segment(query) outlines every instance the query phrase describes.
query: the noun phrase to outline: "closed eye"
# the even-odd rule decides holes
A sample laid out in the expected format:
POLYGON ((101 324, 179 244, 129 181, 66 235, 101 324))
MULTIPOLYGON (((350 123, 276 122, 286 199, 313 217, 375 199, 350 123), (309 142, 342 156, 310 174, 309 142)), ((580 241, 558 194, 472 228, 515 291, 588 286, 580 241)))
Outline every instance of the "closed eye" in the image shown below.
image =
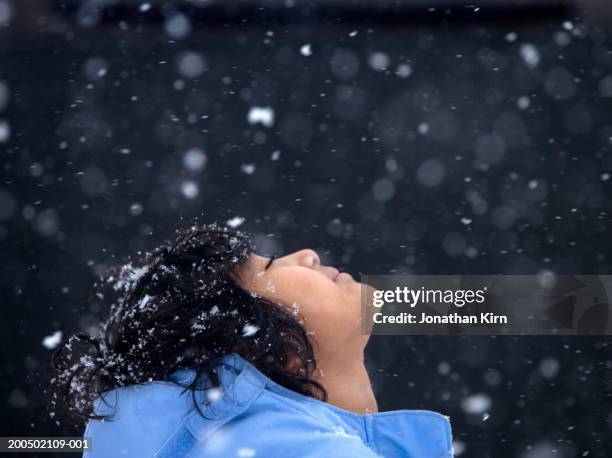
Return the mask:
POLYGON ((264 269, 265 270, 267 270, 270 266, 276 257, 276 255, 272 255, 270 259, 267 263, 264 269))

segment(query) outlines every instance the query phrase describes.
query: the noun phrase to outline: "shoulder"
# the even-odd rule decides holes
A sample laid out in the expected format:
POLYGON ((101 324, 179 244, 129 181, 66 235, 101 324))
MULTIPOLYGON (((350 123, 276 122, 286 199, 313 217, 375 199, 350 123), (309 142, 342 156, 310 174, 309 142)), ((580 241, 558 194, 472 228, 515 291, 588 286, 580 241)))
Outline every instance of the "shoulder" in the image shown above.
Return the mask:
POLYGON ((93 420, 88 423, 85 433, 92 441, 92 452, 87 455, 91 458, 114 456, 167 458, 172 457, 212 458, 264 456, 303 457, 313 456, 358 457, 372 458, 376 456, 362 441, 360 437, 353 433, 335 417, 322 418, 312 415, 307 407, 250 384, 243 384, 225 392, 222 397, 203 409, 204 417, 194 408, 191 392, 182 393, 182 388, 169 382, 156 382, 147 384, 125 387, 107 392, 96 403, 96 413, 112 415, 109 420, 93 420))
POLYGON ((211 391, 196 391, 196 400, 201 407, 203 415, 195 408, 191 391, 183 392, 183 388, 169 381, 124 387, 107 393, 96 404, 96 414, 115 414, 110 421, 89 421, 85 436, 92 439, 92 453, 87 455, 91 458, 116 456, 168 458, 173 457, 206 458, 268 456, 297 457, 324 456, 373 458, 377 456, 365 443, 359 428, 353 428, 334 412, 295 393, 291 396, 287 390, 275 392, 268 379, 250 370, 243 370, 239 375, 221 374, 222 387, 211 397, 211 391))
MULTIPOLYGON (((332 456, 340 458, 373 458, 377 456, 364 443, 361 437, 352 431, 338 417, 321 418, 310 413, 307 406, 301 406, 274 394, 267 390, 261 390, 255 395, 246 399, 238 395, 234 399, 222 399, 204 411, 205 417, 193 412, 186 420, 168 439, 156 457, 187 456, 194 458, 256 457, 305 457, 332 456)), ((234 391, 226 396, 231 398, 234 391)))
POLYGON ((143 384, 123 387, 106 392, 95 401, 95 414, 109 416, 108 420, 90 420, 87 424, 84 435, 92 439, 92 452, 87 455, 91 458, 114 456, 150 457, 162 446, 167 436, 183 422, 193 404, 189 393, 181 395, 182 388, 170 382, 154 382, 143 384))

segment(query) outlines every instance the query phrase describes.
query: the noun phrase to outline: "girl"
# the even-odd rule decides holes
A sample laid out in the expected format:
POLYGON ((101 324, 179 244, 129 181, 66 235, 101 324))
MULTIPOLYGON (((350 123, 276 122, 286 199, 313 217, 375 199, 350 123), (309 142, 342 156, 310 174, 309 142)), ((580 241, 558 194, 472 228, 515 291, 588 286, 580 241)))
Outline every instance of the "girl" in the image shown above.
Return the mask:
POLYGON ((85 457, 188 457, 192 458, 233 457, 452 457, 450 424, 446 416, 427 411, 398 411, 379 413, 364 362, 364 349, 369 337, 361 331, 361 303, 362 285, 346 273, 322 264, 316 252, 307 248, 281 257, 266 258, 256 254, 247 234, 214 224, 197 225, 178 231, 175 240, 109 270, 94 287, 94 298, 106 304, 109 289, 114 296, 101 340, 78 333, 53 355, 56 369, 54 403, 61 401, 74 413, 89 420, 84 435, 93 441, 85 457))

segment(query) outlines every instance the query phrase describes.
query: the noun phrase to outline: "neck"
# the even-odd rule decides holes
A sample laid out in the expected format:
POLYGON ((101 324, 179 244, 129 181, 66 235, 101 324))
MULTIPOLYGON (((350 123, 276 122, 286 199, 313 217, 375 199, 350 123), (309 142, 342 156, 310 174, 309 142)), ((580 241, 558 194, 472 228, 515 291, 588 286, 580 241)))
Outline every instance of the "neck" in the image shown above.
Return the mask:
POLYGON ((317 358, 317 372, 314 379, 323 385, 328 394, 327 402, 336 406, 359 414, 377 412, 378 408, 367 371, 361 354, 359 358, 340 358, 336 355, 328 358, 322 357, 317 358))

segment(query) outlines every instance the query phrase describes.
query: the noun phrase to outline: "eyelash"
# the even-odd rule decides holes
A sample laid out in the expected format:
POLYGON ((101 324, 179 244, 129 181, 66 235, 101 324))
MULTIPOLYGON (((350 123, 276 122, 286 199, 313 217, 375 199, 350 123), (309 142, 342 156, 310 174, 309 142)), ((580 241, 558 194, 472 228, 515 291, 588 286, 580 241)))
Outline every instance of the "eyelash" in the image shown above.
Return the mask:
POLYGON ((264 270, 267 270, 272 263, 273 261, 276 257, 276 255, 271 255, 271 257, 267 264, 268 265, 266 265, 264 270))

